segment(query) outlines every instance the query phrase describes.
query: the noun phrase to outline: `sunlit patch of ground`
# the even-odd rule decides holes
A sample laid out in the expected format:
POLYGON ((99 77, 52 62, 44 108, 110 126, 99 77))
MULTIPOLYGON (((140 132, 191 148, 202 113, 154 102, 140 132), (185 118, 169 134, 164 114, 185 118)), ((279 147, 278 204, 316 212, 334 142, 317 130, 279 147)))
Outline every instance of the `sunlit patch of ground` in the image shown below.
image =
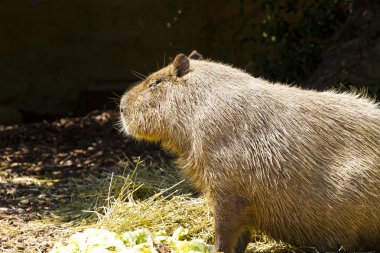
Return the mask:
POLYGON ((62 238, 65 238, 75 232, 75 222, 84 215, 83 210, 90 208, 93 203, 91 196, 85 196, 85 191, 78 191, 81 189, 88 191, 88 186, 86 182, 79 183, 78 180, 68 179, 62 182, 58 179, 49 179, 33 176, 23 177, 16 174, 13 178, 11 174, 5 181, 3 177, 0 185, 1 193, 6 193, 1 195, 0 206, 0 252, 46 252, 53 246, 54 242, 62 238))
POLYGON ((55 241, 65 238, 72 233, 71 224, 64 223, 60 220, 56 220, 44 219, 29 221, 20 218, 16 215, 8 215, 5 217, 1 216, 0 225, 0 252, 47 252, 53 245, 55 241))

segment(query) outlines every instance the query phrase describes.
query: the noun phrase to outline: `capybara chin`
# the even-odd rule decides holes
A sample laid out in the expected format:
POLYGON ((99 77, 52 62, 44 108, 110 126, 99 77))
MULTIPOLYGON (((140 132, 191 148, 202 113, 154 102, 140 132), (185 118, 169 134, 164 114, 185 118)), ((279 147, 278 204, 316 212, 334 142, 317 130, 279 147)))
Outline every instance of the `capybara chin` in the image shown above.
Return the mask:
POLYGON ((216 238, 215 250, 227 253, 244 252, 250 238, 250 229, 260 231, 275 239, 295 245, 312 246, 320 250, 335 250, 342 246, 348 251, 371 250, 380 251, 380 110, 373 101, 350 94, 341 94, 331 91, 319 92, 273 83, 254 77, 243 71, 223 64, 201 59, 200 55, 194 52, 189 56, 179 54, 170 65, 152 74, 124 94, 120 104, 122 122, 126 133, 136 138, 161 143, 163 147, 178 156, 178 165, 193 181, 200 190, 209 196, 214 209, 216 238))

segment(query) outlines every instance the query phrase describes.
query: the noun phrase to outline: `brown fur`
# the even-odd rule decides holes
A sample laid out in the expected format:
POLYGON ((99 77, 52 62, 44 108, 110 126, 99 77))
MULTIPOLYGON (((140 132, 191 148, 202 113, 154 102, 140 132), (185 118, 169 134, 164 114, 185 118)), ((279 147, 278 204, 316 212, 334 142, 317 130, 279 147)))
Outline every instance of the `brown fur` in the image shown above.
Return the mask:
POLYGON ((181 54, 177 56, 173 63, 153 74, 124 94, 121 101, 121 120, 126 133, 140 139, 160 142, 164 148, 178 154, 178 164, 203 192, 209 195, 214 206, 216 238, 215 249, 227 253, 244 252, 250 237, 250 228, 262 231, 275 239, 293 244, 314 246, 322 250, 335 249, 341 245, 347 250, 380 250, 380 110, 372 101, 350 94, 339 94, 332 91, 317 92, 279 84, 273 84, 226 65, 200 59, 199 54, 189 58, 181 54))

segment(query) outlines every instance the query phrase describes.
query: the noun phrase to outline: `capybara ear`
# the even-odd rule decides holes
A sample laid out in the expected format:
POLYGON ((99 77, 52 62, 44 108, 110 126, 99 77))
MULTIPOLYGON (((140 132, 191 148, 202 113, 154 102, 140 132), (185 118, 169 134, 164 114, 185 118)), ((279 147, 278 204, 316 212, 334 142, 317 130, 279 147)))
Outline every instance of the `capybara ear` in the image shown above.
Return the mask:
POLYGON ((194 60, 198 60, 202 59, 203 56, 195 50, 193 50, 188 57, 189 58, 194 60))
POLYGON ((188 57, 183 54, 178 54, 175 58, 173 63, 173 67, 174 73, 177 77, 180 77, 188 73, 190 67, 190 63, 188 57))

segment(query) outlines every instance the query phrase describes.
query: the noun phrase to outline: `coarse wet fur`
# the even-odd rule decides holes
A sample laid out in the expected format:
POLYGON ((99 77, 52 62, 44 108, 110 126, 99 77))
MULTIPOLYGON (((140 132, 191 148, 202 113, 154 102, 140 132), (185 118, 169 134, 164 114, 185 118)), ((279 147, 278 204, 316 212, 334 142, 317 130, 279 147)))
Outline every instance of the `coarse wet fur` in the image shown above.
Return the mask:
POLYGON ((178 165, 193 181, 199 189, 209 196, 214 209, 216 238, 215 250, 227 253, 244 252, 249 241, 251 228, 263 232, 273 238, 295 245, 313 246, 322 251, 336 250, 342 245, 346 251, 375 250, 380 252, 380 110, 373 101, 350 94, 339 94, 333 91, 318 92, 269 82, 227 65, 200 59, 199 54, 194 53, 188 57, 182 54, 178 55, 170 65, 152 74, 124 94, 121 100, 121 119, 125 133, 137 138, 161 143, 163 147, 178 156, 178 165))

